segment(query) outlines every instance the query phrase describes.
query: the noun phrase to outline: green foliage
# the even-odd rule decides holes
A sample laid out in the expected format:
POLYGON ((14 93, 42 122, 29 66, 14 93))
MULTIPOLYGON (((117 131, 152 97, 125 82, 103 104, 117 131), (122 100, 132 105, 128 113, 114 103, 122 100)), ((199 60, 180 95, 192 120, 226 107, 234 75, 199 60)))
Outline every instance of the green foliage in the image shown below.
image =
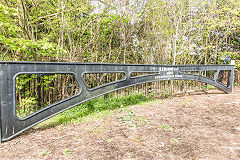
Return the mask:
POLYGON ((51 155, 52 152, 50 151, 45 150, 45 151, 40 152, 41 157, 42 156, 46 156, 51 155))
POLYGON ((72 152, 68 149, 64 149, 63 154, 66 155, 70 155, 71 153, 72 152))
POLYGON ((172 127, 170 125, 166 124, 162 124, 160 127, 161 129, 168 130, 172 130, 172 127))
POLYGON ((0 44, 1 50, 4 54, 1 55, 1 59, 4 60, 38 60, 53 60, 57 57, 59 53, 66 53, 66 51, 56 44, 52 43, 49 39, 44 37, 41 39, 36 39, 32 37, 29 36, 29 34, 25 35, 27 31, 24 27, 20 27, 21 25, 19 21, 18 22, 18 17, 20 13, 18 9, 8 7, 4 5, 0 4, 0 44))
POLYGON ((178 140, 173 138, 172 139, 171 137, 170 142, 176 144, 178 143, 178 140))
POLYGON ((201 88, 203 91, 208 90, 206 89, 210 90, 215 89, 215 87, 211 85, 207 84, 206 85, 202 85, 201 88))
POLYGON ((141 94, 132 94, 134 95, 124 96, 114 97, 110 97, 106 99, 102 96, 86 102, 68 110, 54 117, 47 122, 47 126, 52 126, 50 125, 69 123, 73 121, 77 121, 82 119, 81 118, 85 117, 91 114, 96 113, 102 112, 108 110, 113 110, 118 108, 122 108, 127 106, 136 104, 141 102, 145 102, 151 99, 150 97, 146 97, 145 95, 141 94))
POLYGON ((37 107, 37 102, 36 98, 32 97, 28 97, 24 99, 21 99, 21 102, 18 107, 21 109, 18 109, 16 115, 17 113, 18 117, 25 117, 30 114, 35 112, 35 111, 37 107))
POLYGON ((17 16, 17 10, 13 8, 10 8, 4 5, 0 4, 0 34, 1 36, 5 35, 13 37, 17 35, 17 32, 21 31, 21 29, 20 27, 16 25, 16 19, 15 19, 17 16))
POLYGON ((135 120, 135 113, 131 110, 127 108, 123 108, 122 110, 121 108, 121 116, 117 117, 120 118, 126 125, 136 128, 136 124, 134 120, 135 120))
MULTIPOLYGON (((49 61, 73 61, 96 62, 130 63, 190 64, 223 64, 221 57, 230 55, 232 59, 239 57, 240 45, 239 39, 240 35, 240 3, 236 0, 222 1, 224 0, 214 1, 210 2, 206 0, 202 1, 167 1, 147 0, 146 2, 128 3, 119 6, 119 3, 104 1, 103 3, 107 6, 101 13, 95 13, 97 6, 93 6, 89 1, 60 1, 56 0, 50 1, 46 0, 34 1, 20 1, 13 0, 9 1, 0 1, 0 51, 2 60, 26 60, 49 61), (123 6, 127 8, 126 10, 121 9, 123 6), (132 12, 125 12, 132 9, 132 12)), ((237 61, 237 67, 239 67, 239 62, 237 61)))
POLYGON ((183 105, 185 106, 189 105, 190 101, 188 98, 184 98, 183 101, 183 105))
POLYGON ((37 76, 35 75, 30 76, 26 74, 23 74, 16 77, 16 94, 24 94, 23 98, 19 98, 16 102, 18 103, 16 104, 17 108, 16 113, 18 117, 26 117, 27 115, 32 113, 35 112, 36 108, 38 107, 37 103, 37 99, 30 93, 29 88, 31 86, 27 85, 25 84, 27 84, 34 78, 37 76))
POLYGON ((225 58, 228 57, 233 60, 235 60, 235 68, 239 69, 240 67, 240 54, 236 52, 220 52, 218 56, 218 60, 217 63, 220 64, 230 64, 230 61, 228 62, 225 61, 225 58))
POLYGON ((164 90, 161 90, 159 94, 160 98, 171 98, 173 96, 171 92, 167 89, 162 89, 164 90))
POLYGON ((118 118, 122 120, 126 125, 134 128, 135 129, 136 129, 138 125, 145 124, 149 122, 146 118, 145 116, 140 116, 136 115, 134 111, 128 108, 122 108, 121 110, 121 114, 118 118))

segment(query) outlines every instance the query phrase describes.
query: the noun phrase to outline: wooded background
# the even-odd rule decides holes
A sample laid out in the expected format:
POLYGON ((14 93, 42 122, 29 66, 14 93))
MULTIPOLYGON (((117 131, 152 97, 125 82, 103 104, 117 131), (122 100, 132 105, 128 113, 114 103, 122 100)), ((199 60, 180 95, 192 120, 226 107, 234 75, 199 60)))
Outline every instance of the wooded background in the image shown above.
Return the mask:
MULTIPOLYGON (((95 1, 85 0, 0 0, 0 60, 5 61, 38 61, 75 62, 139 64, 179 64, 183 65, 192 64, 229 64, 230 59, 236 60, 235 85, 240 85, 240 0, 180 0, 176 1, 170 0, 102 0, 95 1)), ((26 89, 26 85, 37 84, 38 80, 26 75, 17 79, 19 95, 19 103, 28 96, 31 95, 30 88, 26 89)), ((59 79, 54 76, 49 79, 59 79)))
MULTIPOLYGON (((143 1, 133 0, 105 0, 96 2, 84 0, 0 0, 0 50, 1 60, 26 61, 56 61, 79 62, 122 63, 161 64, 223 64, 226 57, 235 59, 240 57, 240 2, 237 0, 215 0, 211 1, 203 0, 181 0, 177 1, 165 0, 147 0, 143 1)), ((239 67, 239 60, 237 60, 236 67, 239 67)))

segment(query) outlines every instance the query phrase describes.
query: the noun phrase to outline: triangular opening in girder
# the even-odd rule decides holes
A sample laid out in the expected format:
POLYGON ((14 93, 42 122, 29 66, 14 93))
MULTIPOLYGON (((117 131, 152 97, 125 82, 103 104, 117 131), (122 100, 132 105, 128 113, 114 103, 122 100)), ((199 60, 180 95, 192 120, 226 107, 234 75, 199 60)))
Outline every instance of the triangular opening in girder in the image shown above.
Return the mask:
POLYGON ((220 70, 220 71, 218 75, 217 81, 227 87, 229 87, 230 83, 229 84, 229 79, 231 71, 232 70, 220 70))
POLYGON ((214 80, 216 72, 218 72, 216 70, 213 70, 209 71, 202 71, 201 74, 202 76, 207 78, 212 79, 214 80))

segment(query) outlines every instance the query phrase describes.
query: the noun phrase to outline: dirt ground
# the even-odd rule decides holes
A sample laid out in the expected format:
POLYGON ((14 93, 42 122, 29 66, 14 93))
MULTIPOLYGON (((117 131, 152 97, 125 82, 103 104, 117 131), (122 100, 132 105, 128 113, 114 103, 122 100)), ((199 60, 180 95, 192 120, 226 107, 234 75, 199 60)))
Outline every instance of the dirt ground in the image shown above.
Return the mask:
POLYGON ((47 129, 42 130, 38 128, 33 129, 10 141, 0 144, 0 159, 67 159, 94 160, 101 159, 108 160, 117 159, 124 160, 179 159, 199 159, 203 160, 207 159, 218 160, 235 160, 240 159, 240 88, 235 88, 233 94, 225 94, 221 91, 215 90, 204 92, 193 92, 183 96, 162 100, 155 101, 141 105, 135 105, 123 110, 119 109, 111 115, 106 116, 100 120, 75 124, 62 125, 47 129))

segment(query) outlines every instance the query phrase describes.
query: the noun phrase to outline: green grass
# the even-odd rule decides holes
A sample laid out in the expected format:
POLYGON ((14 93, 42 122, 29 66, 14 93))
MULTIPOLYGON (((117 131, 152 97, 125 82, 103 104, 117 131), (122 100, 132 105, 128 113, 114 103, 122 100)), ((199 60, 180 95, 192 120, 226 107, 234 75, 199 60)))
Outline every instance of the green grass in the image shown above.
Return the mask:
POLYGON ((65 149, 63 152, 64 155, 70 155, 71 153, 72 152, 68 149, 65 149))
POLYGON ((45 121, 37 126, 43 129, 46 128, 50 128, 50 127, 62 124, 73 123, 77 123, 86 121, 90 121, 96 119, 100 119, 106 115, 108 115, 108 116, 112 114, 117 110, 115 109, 126 107, 130 105, 138 104, 142 102, 145 102, 151 100, 151 97, 148 97, 143 94, 134 94, 126 96, 110 97, 104 99, 104 96, 102 96, 86 102, 78 106, 72 108, 49 119, 49 120, 45 121))
POLYGON ((215 89, 215 87, 211 85, 208 84, 206 85, 201 86, 201 89, 206 90, 211 90, 215 89))
POLYGON ((51 154, 51 151, 43 150, 45 151, 41 151, 40 154, 42 156, 47 156, 51 154))
POLYGON ((162 124, 160 127, 161 129, 168 130, 172 130, 172 127, 170 125, 166 124, 162 124))

